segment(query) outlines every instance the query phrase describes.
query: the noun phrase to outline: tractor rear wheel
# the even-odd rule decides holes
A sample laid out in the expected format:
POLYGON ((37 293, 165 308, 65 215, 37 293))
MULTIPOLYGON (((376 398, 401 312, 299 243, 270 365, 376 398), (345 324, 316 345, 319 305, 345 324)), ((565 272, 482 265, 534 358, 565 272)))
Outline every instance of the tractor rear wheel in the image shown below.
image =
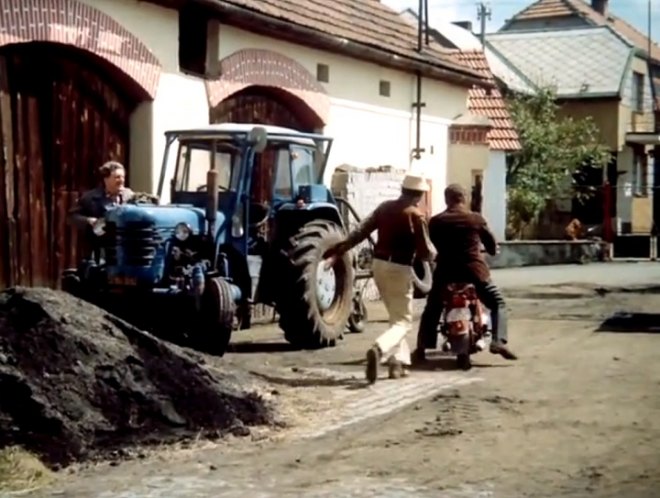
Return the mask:
POLYGON ((222 278, 211 278, 206 280, 205 288, 201 298, 201 308, 199 312, 199 320, 197 329, 194 334, 197 349, 209 354, 222 357, 228 348, 232 334, 236 305, 234 301, 230 284, 222 278))
POLYGON ((290 245, 285 251, 288 260, 284 266, 282 294, 277 303, 277 310, 280 317, 279 324, 284 332, 286 340, 295 346, 306 349, 316 349, 335 345, 337 339, 341 338, 346 327, 353 308, 353 299, 354 271, 350 254, 346 254, 337 260, 333 268, 325 269, 323 255, 331 246, 343 240, 344 234, 341 228, 335 223, 325 220, 315 220, 304 225, 290 240, 290 245), (285 285, 290 285, 289 290, 285 290, 285 285))

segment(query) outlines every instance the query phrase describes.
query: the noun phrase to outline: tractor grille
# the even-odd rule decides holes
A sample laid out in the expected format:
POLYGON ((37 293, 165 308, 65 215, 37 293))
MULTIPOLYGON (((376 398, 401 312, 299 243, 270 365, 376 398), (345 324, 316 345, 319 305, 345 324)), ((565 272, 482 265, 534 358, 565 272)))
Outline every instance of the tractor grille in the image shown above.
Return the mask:
POLYGON ((151 266, 156 255, 157 249, 162 239, 151 222, 128 222, 125 227, 118 228, 115 223, 108 222, 105 229, 107 240, 105 248, 105 257, 107 265, 138 266, 147 267, 151 266), (120 253, 123 256, 120 262, 119 257, 120 253), (117 249, 121 248, 121 252, 117 249))

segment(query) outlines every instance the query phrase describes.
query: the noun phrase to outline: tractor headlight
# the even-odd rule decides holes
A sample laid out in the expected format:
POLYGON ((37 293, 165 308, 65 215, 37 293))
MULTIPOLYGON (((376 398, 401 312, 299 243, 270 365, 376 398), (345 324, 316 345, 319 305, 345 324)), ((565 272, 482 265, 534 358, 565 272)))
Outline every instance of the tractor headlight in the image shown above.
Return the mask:
POLYGON ((179 223, 175 228, 174 234, 177 239, 182 242, 188 239, 192 232, 191 227, 185 223, 179 223))

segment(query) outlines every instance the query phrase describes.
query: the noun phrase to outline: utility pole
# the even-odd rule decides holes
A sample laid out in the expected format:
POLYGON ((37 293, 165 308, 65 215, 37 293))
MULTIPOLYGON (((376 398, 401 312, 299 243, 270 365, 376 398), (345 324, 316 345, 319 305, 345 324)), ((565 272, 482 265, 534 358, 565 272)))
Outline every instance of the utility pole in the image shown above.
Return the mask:
POLYGON ((647 15, 648 19, 647 21, 648 23, 648 51, 649 63, 651 60, 651 54, 653 42, 652 39, 652 0, 648 0, 647 10, 648 9, 647 15))
POLYGON ((486 20, 491 20, 491 16, 492 12, 490 8, 490 5, 480 1, 477 5, 477 19, 481 21, 480 32, 480 40, 482 45, 485 45, 486 25, 486 20))

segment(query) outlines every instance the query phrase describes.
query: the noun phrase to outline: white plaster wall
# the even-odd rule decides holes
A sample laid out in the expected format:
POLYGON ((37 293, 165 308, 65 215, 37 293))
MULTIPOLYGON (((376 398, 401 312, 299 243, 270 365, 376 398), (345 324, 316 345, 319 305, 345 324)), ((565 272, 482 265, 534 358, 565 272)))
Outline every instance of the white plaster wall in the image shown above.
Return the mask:
POLYGON ((448 121, 424 116, 421 123, 422 131, 419 145, 426 150, 419 161, 412 156, 412 151, 416 144, 415 122, 414 117, 409 112, 389 110, 340 99, 332 98, 330 121, 324 132, 334 138, 333 146, 324 180, 328 185, 336 167, 345 164, 360 168, 368 168, 388 165, 401 170, 409 170, 425 174, 432 181, 432 210, 437 211, 441 205, 443 192, 446 185, 448 121))
POLYGON ((498 241, 505 241, 506 219, 506 153, 503 151, 497 151, 491 150, 489 154, 489 163, 487 168, 484 173, 483 196, 483 214, 498 241))
POLYGON ((448 126, 454 118, 467 110, 467 89, 439 81, 423 79, 422 100, 426 105, 422 112, 420 146, 426 151, 418 161, 413 158, 412 150, 416 145, 416 120, 412 105, 416 98, 416 80, 414 75, 343 56, 268 38, 228 26, 220 26, 219 52, 221 59, 241 49, 252 48, 272 50, 293 58, 315 76, 318 63, 329 65, 329 83, 321 83, 330 97, 331 106, 329 120, 324 130, 334 141, 324 181, 329 185, 335 167, 344 164, 364 168, 390 165, 399 169, 410 169, 425 173, 433 182, 432 205, 435 212, 442 206, 442 193, 446 185, 448 126), (381 79, 391 81, 391 97, 379 96, 379 83, 381 79))

